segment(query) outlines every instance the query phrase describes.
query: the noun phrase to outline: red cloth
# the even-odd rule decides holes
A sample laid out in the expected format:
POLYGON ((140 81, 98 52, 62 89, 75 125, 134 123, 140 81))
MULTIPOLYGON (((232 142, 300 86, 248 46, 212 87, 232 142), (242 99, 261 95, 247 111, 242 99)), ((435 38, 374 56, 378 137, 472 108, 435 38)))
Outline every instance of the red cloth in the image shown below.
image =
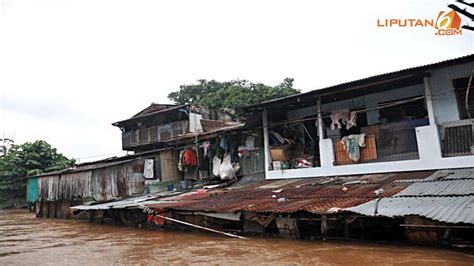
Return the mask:
POLYGON ((192 166, 196 166, 197 164, 197 158, 196 153, 193 149, 187 148, 184 153, 183 158, 184 156, 184 164, 187 165, 192 166))
MULTIPOLYGON (((165 220, 164 219, 164 218, 152 215, 153 214, 147 214, 147 222, 151 223, 155 223, 157 225, 163 225, 165 220)), ((159 215, 164 216, 164 212, 162 211, 155 210, 159 215)))

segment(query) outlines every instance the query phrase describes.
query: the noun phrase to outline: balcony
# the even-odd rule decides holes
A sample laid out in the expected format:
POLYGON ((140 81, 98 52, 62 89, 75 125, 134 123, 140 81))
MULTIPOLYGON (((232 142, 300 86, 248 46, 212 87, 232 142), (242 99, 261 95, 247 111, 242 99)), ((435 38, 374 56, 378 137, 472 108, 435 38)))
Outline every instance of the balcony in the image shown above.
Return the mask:
POLYGON ((158 126, 146 128, 143 128, 122 133, 122 146, 124 150, 144 145, 155 143, 168 141, 189 133, 189 120, 183 120, 158 126))
POLYGON ((417 140, 415 128, 421 126, 428 125, 428 119, 416 119, 378 125, 362 127, 360 132, 365 134, 365 147, 359 147, 360 159, 356 160, 351 159, 344 145, 339 138, 333 140, 335 156, 335 165, 340 165, 364 163, 398 161, 419 159, 417 140))

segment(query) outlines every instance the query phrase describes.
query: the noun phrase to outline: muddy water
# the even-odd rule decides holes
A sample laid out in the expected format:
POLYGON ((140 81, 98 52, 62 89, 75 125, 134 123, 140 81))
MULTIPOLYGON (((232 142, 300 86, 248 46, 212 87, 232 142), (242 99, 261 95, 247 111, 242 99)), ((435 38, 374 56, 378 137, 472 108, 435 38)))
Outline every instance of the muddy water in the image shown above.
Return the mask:
POLYGON ((361 265, 373 264, 382 265, 474 265, 474 254, 470 254, 451 250, 420 248, 406 246, 352 243, 339 243, 323 241, 298 241, 258 238, 243 240, 232 239, 215 235, 169 232, 144 229, 134 229, 123 227, 89 224, 89 222, 52 219, 36 219, 32 213, 18 212, 0 212, 0 265, 34 265, 39 264, 66 265, 155 264, 273 264, 361 265))

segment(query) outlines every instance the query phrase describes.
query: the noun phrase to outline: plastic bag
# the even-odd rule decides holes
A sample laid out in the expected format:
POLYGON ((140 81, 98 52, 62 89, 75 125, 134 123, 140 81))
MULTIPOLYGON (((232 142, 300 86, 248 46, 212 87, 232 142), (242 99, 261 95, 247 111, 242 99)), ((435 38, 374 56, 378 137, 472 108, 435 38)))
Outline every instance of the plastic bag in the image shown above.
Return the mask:
POLYGON ((230 155, 227 154, 223 159, 222 163, 220 165, 219 171, 219 175, 223 181, 224 180, 227 179, 231 179, 235 177, 235 175, 240 168, 241 167, 237 164, 235 168, 233 165, 232 166, 230 155))
POLYGON ((218 156, 214 156, 212 162, 212 174, 215 176, 219 176, 219 171, 221 164, 221 160, 218 156))

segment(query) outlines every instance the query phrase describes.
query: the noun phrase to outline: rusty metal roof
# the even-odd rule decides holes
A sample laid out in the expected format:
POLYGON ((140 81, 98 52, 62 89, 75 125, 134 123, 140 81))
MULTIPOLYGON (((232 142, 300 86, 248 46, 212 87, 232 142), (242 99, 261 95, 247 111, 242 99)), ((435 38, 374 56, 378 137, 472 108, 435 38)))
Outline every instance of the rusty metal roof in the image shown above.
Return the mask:
POLYGON ((340 209, 356 206, 370 201, 376 198, 374 191, 383 187, 384 191, 383 196, 392 196, 406 188, 410 183, 398 182, 393 181, 408 179, 423 179, 431 175, 434 171, 425 171, 421 172, 398 173, 337 177, 312 178, 295 180, 291 182, 273 181, 267 180, 240 188, 218 189, 220 190, 194 192, 144 203, 147 207, 162 209, 172 209, 186 211, 225 212, 235 212, 240 211, 259 212, 290 213, 301 211, 320 214, 336 212, 340 209))

